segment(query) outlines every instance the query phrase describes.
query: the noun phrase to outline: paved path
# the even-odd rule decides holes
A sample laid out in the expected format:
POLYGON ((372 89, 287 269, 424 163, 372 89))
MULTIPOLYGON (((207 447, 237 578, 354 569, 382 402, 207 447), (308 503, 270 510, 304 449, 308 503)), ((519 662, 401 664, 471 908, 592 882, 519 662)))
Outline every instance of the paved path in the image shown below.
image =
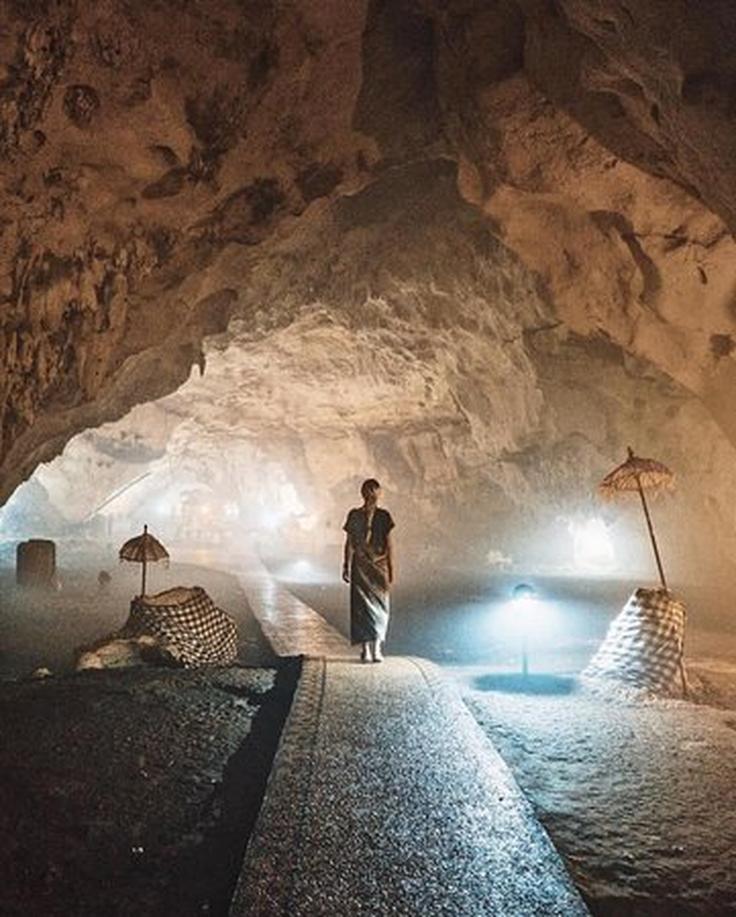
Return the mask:
POLYGON ((573 917, 587 913, 546 833, 538 823, 510 773, 454 691, 431 664, 407 658, 391 658, 381 665, 363 665, 354 661, 306 660, 256 828, 249 844, 230 917, 346 917, 369 915, 399 917, 527 917, 573 917))
POLYGON ((258 557, 250 555, 238 562, 237 573, 241 587, 245 593, 249 604, 274 652, 280 656, 314 655, 335 658, 353 657, 355 653, 348 640, 319 614, 292 594, 271 576, 258 557))

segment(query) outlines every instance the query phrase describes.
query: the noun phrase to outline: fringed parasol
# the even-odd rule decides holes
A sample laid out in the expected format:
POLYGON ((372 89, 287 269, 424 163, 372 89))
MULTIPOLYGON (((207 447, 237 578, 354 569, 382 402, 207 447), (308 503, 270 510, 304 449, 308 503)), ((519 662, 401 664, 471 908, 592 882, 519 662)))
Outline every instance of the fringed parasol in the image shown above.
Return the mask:
POLYGON ((168 561, 169 557, 168 551, 164 547, 155 537, 148 532, 148 528, 145 524, 143 534, 128 540, 121 548, 119 552, 119 559, 142 564, 142 579, 141 596, 146 595, 146 582, 147 564, 151 562, 168 561))
POLYGON ((645 496, 645 491, 656 493, 673 489, 675 477, 673 472, 661 463, 652 459, 642 458, 635 455, 629 446, 627 460, 607 475, 599 486, 598 492, 605 499, 615 499, 624 493, 638 492, 642 505, 663 589, 668 589, 652 521, 645 496))

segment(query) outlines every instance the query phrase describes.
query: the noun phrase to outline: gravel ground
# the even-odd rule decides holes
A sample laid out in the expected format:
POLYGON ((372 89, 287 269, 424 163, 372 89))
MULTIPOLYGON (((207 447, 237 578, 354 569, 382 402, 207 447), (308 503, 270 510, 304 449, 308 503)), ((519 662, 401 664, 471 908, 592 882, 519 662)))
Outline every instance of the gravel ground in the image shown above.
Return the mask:
POLYGON ((163 917, 209 914, 225 915, 246 842, 255 819, 296 678, 295 663, 276 670, 237 668, 190 671, 143 667, 120 671, 88 672, 36 682, 6 683, 0 686, 0 884, 3 915, 163 917))
POLYGON ((505 917, 580 917, 587 913, 558 856, 497 753, 490 748, 458 696, 430 663, 395 657, 378 666, 365 666, 356 661, 311 659, 306 661, 294 705, 294 714, 279 750, 279 768, 275 773, 234 899, 233 914, 244 917, 505 917))
MULTIPOLYGON (((462 686, 470 709, 505 758, 564 857, 595 915, 723 915, 736 913, 736 635, 713 611, 705 615, 694 601, 688 638, 689 665, 703 703, 639 703, 596 696, 579 689, 574 676, 588 660, 633 583, 548 581, 541 588, 557 598, 556 633, 533 648, 531 680, 517 678, 518 647, 497 638, 508 583, 504 577, 399 583, 388 652, 423 654, 442 662, 462 686)), ((242 669, 193 672, 147 668, 0 684, 0 829, 6 839, 0 859, 3 914, 148 915, 222 913, 258 805, 294 680, 293 673, 242 669)), ((74 648, 121 625, 138 582, 137 568, 107 565, 114 578, 109 595, 97 593, 97 565, 86 560, 63 568, 64 590, 51 594, 15 590, 9 570, 0 571, 0 676, 16 679, 41 664, 61 673, 69 669, 74 648)), ((199 567, 155 569, 154 588, 200 583, 239 622, 242 659, 267 665, 270 656, 234 577, 199 567)), ((291 582, 291 588, 339 627, 346 628, 346 589, 317 567, 306 582, 291 582)))

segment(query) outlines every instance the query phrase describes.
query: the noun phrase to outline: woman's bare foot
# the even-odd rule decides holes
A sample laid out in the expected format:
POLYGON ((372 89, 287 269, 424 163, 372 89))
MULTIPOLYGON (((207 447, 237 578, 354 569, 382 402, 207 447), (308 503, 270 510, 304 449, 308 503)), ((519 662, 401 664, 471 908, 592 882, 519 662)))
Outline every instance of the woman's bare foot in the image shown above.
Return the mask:
POLYGON ((373 653, 372 654, 372 661, 378 663, 383 661, 384 659, 381 649, 381 640, 373 641, 372 646, 373 653))
POLYGON ((362 663, 367 663, 375 661, 372 647, 373 645, 367 641, 362 644, 361 658, 362 663))

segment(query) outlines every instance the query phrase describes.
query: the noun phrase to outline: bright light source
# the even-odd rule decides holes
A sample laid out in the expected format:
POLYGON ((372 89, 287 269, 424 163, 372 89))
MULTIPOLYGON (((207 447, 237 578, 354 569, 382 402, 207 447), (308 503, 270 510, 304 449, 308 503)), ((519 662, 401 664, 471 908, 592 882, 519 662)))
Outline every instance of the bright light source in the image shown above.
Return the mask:
POLYGON ((505 610, 503 617, 507 634, 520 640, 521 662, 521 669, 524 677, 528 676, 529 666, 529 645, 532 638, 536 637, 550 629, 554 617, 551 613, 551 607, 546 603, 540 600, 533 586, 527 583, 520 583, 513 588, 511 601, 506 603, 505 610))
POLYGON ((570 521, 569 528, 573 538, 574 562, 576 567, 580 570, 592 572, 604 572, 612 570, 615 565, 615 554, 612 542, 606 526, 602 519, 595 517, 582 521, 570 521))
POLYGON ((532 585, 520 582, 512 591, 511 598, 498 606, 493 613, 491 626, 496 637, 513 640, 522 638, 547 636, 559 627, 559 614, 556 604, 540 597, 532 585))
POLYGON ((277 568, 274 575, 279 581, 298 583, 314 583, 329 582, 329 578, 327 578, 322 570, 310 560, 303 558, 289 561, 277 568))
POLYGON ((502 551, 492 548, 490 548, 486 556, 486 562, 488 566, 503 570, 510 568, 513 564, 513 559, 509 556, 505 555, 502 551))
POLYGON ((277 494, 277 502, 283 513, 296 516, 305 513, 305 508, 299 497, 295 487, 292 483, 288 482, 279 486, 277 494))
POLYGON ((512 592, 512 597, 515 602, 522 602, 526 603, 536 598, 536 592, 533 586, 526 583, 522 583, 515 586, 512 592))
POLYGON ((161 497, 156 500, 153 506, 153 510, 159 515, 164 516, 170 513, 172 508, 170 500, 165 497, 161 497))
POLYGON ((507 628, 509 632, 520 636, 535 636, 549 629, 550 622, 549 606, 534 594, 515 599, 507 605, 507 628))

